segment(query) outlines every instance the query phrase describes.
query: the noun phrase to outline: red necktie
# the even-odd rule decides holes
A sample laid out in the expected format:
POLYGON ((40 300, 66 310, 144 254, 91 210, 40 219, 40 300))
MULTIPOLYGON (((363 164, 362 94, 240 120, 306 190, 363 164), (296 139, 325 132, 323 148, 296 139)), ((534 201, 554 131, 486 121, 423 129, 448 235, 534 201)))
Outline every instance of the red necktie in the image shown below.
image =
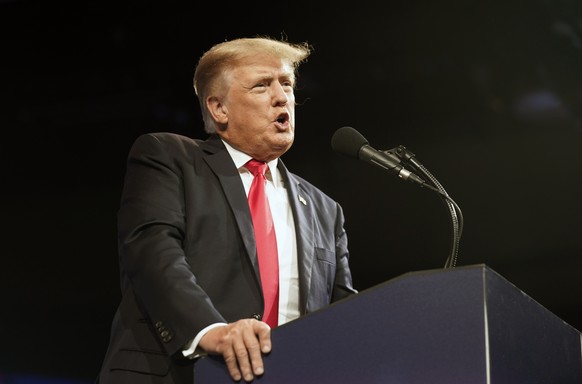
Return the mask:
POLYGON ((265 171, 268 168, 266 163, 252 159, 244 165, 254 176, 249 192, 248 199, 249 205, 251 212, 256 242, 260 274, 265 306, 262 320, 266 322, 272 328, 276 327, 278 323, 279 279, 278 266, 278 261, 277 244, 274 225, 265 189, 266 185, 265 171))

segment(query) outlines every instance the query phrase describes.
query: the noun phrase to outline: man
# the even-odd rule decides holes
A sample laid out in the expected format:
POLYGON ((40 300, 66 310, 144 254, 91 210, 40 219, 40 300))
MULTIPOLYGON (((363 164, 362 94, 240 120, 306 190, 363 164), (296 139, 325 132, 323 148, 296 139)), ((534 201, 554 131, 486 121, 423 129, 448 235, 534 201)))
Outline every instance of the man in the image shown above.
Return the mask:
POLYGON ((341 207, 313 185, 288 171, 280 158, 293 144, 295 129, 295 88, 297 66, 310 55, 309 45, 256 37, 232 40, 214 46, 201 57, 194 74, 194 87, 200 103, 208 139, 204 141, 169 133, 147 134, 138 138, 130 151, 118 220, 122 300, 113 320, 110 343, 99 377, 99 383, 193 383, 193 363, 200 354, 222 354, 232 379, 249 381, 264 372, 262 355, 271 349, 270 328, 264 308, 274 306, 274 327, 355 293, 348 263, 347 241, 341 207), (264 251, 262 230, 251 202, 255 181, 247 162, 252 159, 261 166, 268 165, 266 188, 274 232, 271 251, 264 251), (263 254, 277 267, 273 290, 266 287, 263 254))

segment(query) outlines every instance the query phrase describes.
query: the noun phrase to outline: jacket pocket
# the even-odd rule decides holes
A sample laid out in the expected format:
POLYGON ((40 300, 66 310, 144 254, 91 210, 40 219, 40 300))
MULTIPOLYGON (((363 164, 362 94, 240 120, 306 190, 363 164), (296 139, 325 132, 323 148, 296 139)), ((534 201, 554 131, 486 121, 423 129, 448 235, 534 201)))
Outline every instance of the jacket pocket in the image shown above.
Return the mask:
POLYGON ((315 256, 318 261, 322 261, 334 265, 336 264, 335 253, 326 249, 322 248, 315 247, 315 256))

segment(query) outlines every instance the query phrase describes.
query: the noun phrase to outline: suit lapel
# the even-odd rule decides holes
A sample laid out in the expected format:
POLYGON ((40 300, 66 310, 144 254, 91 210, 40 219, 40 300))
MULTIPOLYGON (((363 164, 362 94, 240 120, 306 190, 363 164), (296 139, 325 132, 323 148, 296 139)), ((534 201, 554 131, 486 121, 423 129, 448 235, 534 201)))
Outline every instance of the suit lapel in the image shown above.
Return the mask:
POLYGON ((217 137, 213 137, 201 144, 201 148, 208 154, 204 159, 213 172, 218 178, 229 205, 233 212, 246 249, 256 275, 259 280, 259 270, 251 216, 246 196, 239 173, 221 140, 217 137))
POLYGON ((297 248, 299 283, 299 310, 301 314, 306 313, 307 300, 309 296, 309 289, 311 285, 312 273, 312 267, 314 259, 314 211, 313 213, 314 206, 309 196, 302 187, 300 181, 292 174, 287 169, 280 158, 278 167, 286 183, 289 200, 292 211, 295 224, 297 248))

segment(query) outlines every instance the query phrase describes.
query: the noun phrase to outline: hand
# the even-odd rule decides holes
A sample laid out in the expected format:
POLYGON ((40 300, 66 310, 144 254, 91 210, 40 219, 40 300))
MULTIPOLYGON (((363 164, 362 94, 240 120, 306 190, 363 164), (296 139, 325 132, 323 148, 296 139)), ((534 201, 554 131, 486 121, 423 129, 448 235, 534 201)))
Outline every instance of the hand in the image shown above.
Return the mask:
POLYGON ((254 319, 243 319, 238 321, 224 326, 213 328, 204 335, 200 341, 199 346, 209 354, 218 354, 222 355, 226 363, 230 375, 235 381, 239 381, 242 377, 246 381, 252 381, 255 375, 262 375, 264 372, 262 353, 269 353, 271 349, 270 327, 265 323, 254 319))

